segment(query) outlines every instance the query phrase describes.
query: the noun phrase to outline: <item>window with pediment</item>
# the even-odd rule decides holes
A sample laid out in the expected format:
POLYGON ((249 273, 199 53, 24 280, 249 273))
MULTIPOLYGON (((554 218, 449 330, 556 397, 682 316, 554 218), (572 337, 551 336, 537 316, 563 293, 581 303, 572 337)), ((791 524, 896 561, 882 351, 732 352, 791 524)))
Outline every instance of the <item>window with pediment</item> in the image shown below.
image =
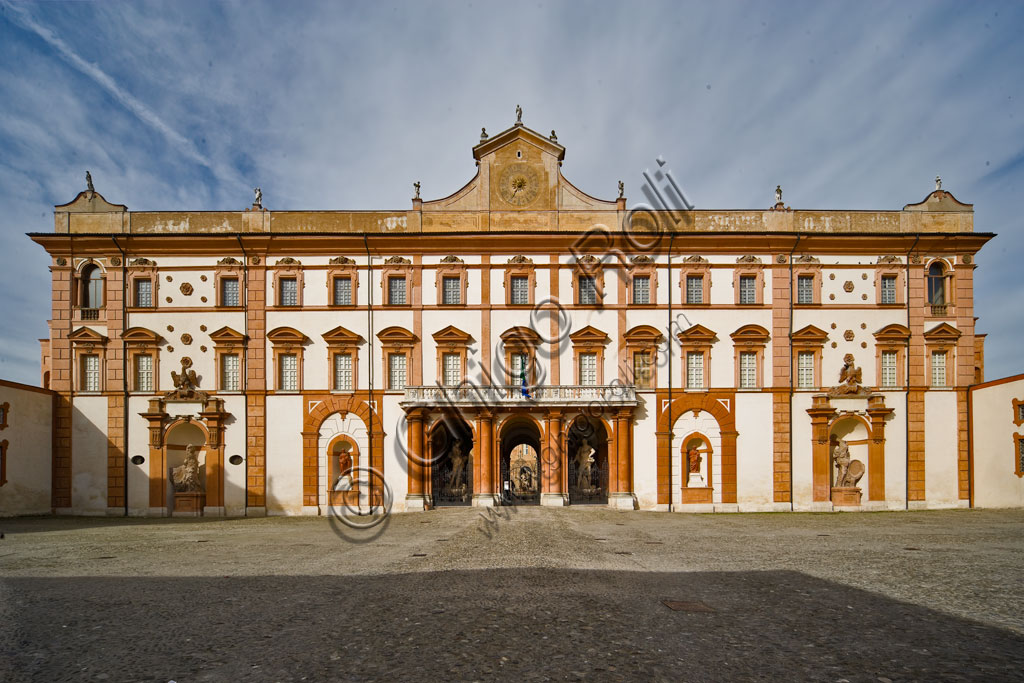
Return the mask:
POLYGON ((509 259, 505 268, 504 281, 506 296, 506 303, 511 306, 532 306, 534 302, 534 295, 536 284, 535 268, 532 259, 522 255, 518 255, 509 259))
POLYGON ((467 358, 469 347, 474 340, 469 334, 452 325, 450 325, 433 334, 437 355, 437 381, 445 386, 457 386, 465 381, 467 369, 467 358))
POLYGON ((657 328, 647 325, 640 325, 632 328, 625 333, 623 337, 626 348, 627 367, 622 368, 625 381, 633 384, 639 389, 653 389, 656 385, 658 349, 664 338, 662 334, 657 328))
POLYGON ((336 392, 350 392, 358 390, 358 355, 359 347, 366 341, 359 335, 339 325, 322 335, 328 347, 328 376, 330 380, 330 390, 336 392))
POLYGON ((761 326, 754 324, 749 324, 741 327, 730 335, 733 343, 735 370, 735 386, 740 389, 747 390, 758 389, 764 387, 764 363, 765 349, 770 337, 768 330, 761 326))
POLYGON ((702 325, 698 324, 676 335, 680 343, 683 362, 683 386, 688 390, 707 390, 711 385, 710 371, 712 346, 717 340, 716 333, 702 325))
POLYGON ((575 373, 574 383, 578 385, 600 385, 605 383, 604 376, 604 356, 605 348, 610 341, 608 335, 604 332, 589 325, 570 335, 570 340, 573 346, 575 373))
POLYGON ((247 336, 225 325, 209 335, 214 347, 218 381, 217 389, 221 392, 238 392, 243 390, 245 373, 244 361, 247 336))
POLYGON ((350 308, 358 305, 357 292, 359 284, 357 266, 354 259, 343 256, 330 258, 327 271, 328 306, 338 308, 350 308))
POLYGON ((822 385, 822 357, 824 345, 828 340, 828 333, 813 325, 807 325, 791 335, 791 343, 793 354, 793 370, 795 388, 805 390, 818 390, 822 385))
POLYGON ((436 269, 436 289, 438 298, 437 305, 442 306, 463 306, 467 305, 468 287, 468 276, 467 269, 463 260, 456 256, 450 255, 443 258, 436 269))
POLYGON ((304 358, 304 348, 310 341, 304 334, 291 327, 278 327, 265 335, 273 347, 273 356, 275 385, 275 390, 280 393, 303 392, 304 358))

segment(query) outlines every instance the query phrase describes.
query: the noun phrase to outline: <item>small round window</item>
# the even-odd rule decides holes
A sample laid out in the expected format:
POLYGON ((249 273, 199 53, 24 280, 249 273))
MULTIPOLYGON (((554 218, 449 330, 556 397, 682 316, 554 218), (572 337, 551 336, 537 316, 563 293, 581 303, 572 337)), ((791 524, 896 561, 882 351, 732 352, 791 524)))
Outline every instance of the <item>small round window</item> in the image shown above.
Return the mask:
POLYGON ((131 457, 131 463, 138 466, 144 464, 145 460, 144 456, 140 455, 135 455, 131 457))
POLYGON ((239 465, 243 463, 243 459, 242 456, 235 454, 237 455, 232 455, 229 459, 230 464, 235 465, 239 465))

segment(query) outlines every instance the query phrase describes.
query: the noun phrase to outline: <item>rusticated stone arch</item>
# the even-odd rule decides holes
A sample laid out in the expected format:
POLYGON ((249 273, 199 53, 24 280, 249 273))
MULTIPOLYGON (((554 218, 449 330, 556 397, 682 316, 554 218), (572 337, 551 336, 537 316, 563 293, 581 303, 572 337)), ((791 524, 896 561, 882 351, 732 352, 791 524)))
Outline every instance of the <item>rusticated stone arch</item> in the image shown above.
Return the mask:
POLYGON ((696 415, 705 410, 717 421, 721 435, 721 450, 718 455, 721 465, 721 499, 723 504, 737 504, 737 463, 736 448, 738 433, 735 426, 735 395, 731 392, 685 393, 676 397, 668 405, 666 391, 658 394, 657 460, 658 505, 671 505, 670 460, 675 454, 670 451, 674 421, 687 411, 693 411, 696 415))
POLYGON ((319 478, 318 455, 319 430, 324 421, 334 413, 339 413, 343 416, 351 412, 371 428, 371 446, 369 456, 369 466, 381 474, 382 479, 384 472, 384 454, 383 441, 385 436, 379 414, 371 409, 362 395, 336 395, 332 394, 316 395, 306 394, 304 398, 303 443, 303 507, 317 507, 319 478))

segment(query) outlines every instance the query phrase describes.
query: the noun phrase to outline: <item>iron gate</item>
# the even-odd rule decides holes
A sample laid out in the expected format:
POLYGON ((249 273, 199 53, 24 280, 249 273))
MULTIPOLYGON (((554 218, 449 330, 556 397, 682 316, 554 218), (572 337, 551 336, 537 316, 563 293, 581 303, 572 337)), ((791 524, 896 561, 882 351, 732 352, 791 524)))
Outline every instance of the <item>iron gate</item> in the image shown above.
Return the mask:
POLYGON ((530 447, 528 452, 518 452, 518 446, 501 458, 500 468, 501 496, 502 504, 539 504, 541 484, 540 479, 541 474, 539 456, 535 448, 530 447))
POLYGON ((570 504, 607 504, 608 500, 607 490, 608 478, 607 458, 598 458, 598 454, 594 452, 590 463, 585 458, 581 463, 578 458, 569 458, 568 467, 568 491, 570 504))
POLYGON ((433 502, 435 506, 449 506, 470 505, 472 501, 472 459, 468 448, 460 442, 456 442, 454 446, 446 451, 432 462, 432 486, 433 502))

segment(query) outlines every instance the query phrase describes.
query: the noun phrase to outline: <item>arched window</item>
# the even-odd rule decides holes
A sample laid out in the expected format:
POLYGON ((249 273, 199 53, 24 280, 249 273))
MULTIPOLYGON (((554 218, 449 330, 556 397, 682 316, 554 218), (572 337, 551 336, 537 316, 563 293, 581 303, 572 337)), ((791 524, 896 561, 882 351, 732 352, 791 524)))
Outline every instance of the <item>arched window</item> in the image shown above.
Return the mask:
POLYGON ((928 273, 928 302, 933 306, 944 306, 946 303, 945 280, 945 266, 940 262, 934 262, 929 266, 928 273))
POLYGON ((98 266, 94 265, 89 265, 84 268, 81 275, 82 292, 82 308, 91 309, 97 309, 101 308, 103 301, 103 283, 102 272, 98 266))

